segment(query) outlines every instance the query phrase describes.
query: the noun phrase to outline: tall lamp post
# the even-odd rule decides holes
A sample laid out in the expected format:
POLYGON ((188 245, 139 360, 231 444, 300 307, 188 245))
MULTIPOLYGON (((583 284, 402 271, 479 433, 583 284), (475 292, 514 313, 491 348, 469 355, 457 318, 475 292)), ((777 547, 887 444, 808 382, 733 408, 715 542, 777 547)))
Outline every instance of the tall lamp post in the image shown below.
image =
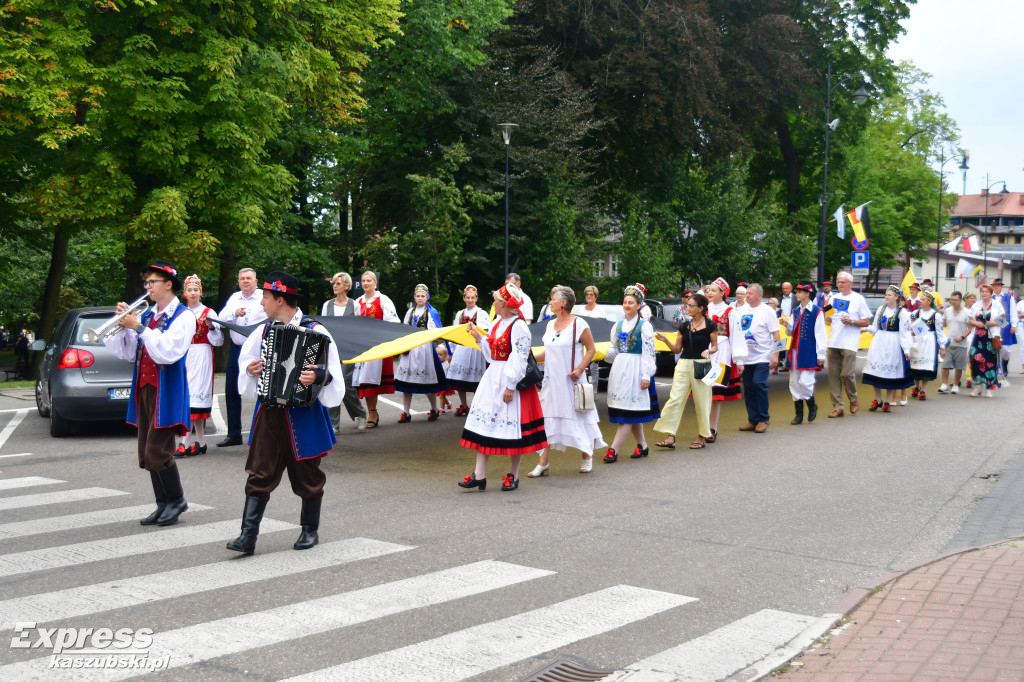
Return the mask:
MULTIPOLYGON (((999 180, 992 182, 985 187, 985 215, 983 223, 985 228, 985 242, 983 252, 983 275, 987 278, 987 249, 989 238, 988 210, 989 208, 989 194, 991 187, 1002 182, 1003 187, 1000 193, 1004 194, 1008 193, 1005 181, 999 180)), ((988 174, 986 174, 986 182, 988 182, 988 174)))
POLYGON ((967 157, 962 150, 955 150, 951 151, 951 157, 945 159, 946 148, 944 144, 940 149, 939 201, 936 249, 936 263, 935 286, 937 290, 940 274, 939 267, 940 255, 941 230, 943 221, 942 209, 944 169, 945 164, 958 158, 962 160, 959 169, 965 176, 968 169, 967 157))
POLYGON ((509 154, 511 134, 518 125, 513 123, 502 123, 497 125, 501 130, 506 150, 505 183, 505 223, 504 246, 504 275, 509 274, 509 154))
MULTIPOLYGON (((839 120, 831 121, 831 98, 834 88, 846 83, 851 79, 848 77, 833 85, 831 63, 828 64, 827 73, 826 115, 823 180, 823 191, 820 202, 821 206, 818 240, 819 251, 818 258, 818 286, 820 291, 825 277, 825 241, 827 214, 828 180, 828 168, 830 133, 838 127, 839 120)), ((853 96, 855 103, 863 105, 870 97, 863 82, 853 96)))

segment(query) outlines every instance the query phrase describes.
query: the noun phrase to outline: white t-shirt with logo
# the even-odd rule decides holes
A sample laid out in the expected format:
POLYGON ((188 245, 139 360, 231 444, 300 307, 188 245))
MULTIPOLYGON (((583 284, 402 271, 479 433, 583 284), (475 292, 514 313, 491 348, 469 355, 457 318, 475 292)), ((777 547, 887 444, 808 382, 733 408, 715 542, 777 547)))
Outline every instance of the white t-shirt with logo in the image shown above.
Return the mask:
POLYGON ((750 365, 768 362, 777 351, 774 333, 780 332, 780 326, 774 310, 768 304, 762 303, 753 307, 748 304, 743 304, 735 313, 735 318, 746 341, 748 354, 741 364, 750 365))
POLYGON ((847 325, 842 322, 842 317, 849 317, 855 320, 871 319, 872 314, 865 299, 860 293, 852 292, 848 295, 844 295, 838 292, 833 292, 831 302, 834 312, 831 318, 828 347, 854 351, 858 350, 862 328, 854 325, 847 325))

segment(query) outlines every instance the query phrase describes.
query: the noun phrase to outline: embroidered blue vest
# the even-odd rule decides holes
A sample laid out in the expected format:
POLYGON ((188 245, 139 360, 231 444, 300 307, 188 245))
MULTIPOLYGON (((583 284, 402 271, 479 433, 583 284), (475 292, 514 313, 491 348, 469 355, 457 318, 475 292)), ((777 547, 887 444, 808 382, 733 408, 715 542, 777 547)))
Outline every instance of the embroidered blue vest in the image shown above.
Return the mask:
POLYGON ((620 320, 615 327, 616 335, 616 346, 620 353, 637 354, 642 354, 642 336, 641 329, 644 321, 639 319, 634 329, 627 334, 621 331, 625 320, 620 320))
MULTIPOLYGON (((158 428, 170 428, 177 427, 181 435, 191 429, 190 399, 187 378, 186 355, 176 362, 168 365, 156 364, 159 371, 154 426, 158 428)), ((136 426, 138 420, 136 398, 136 392, 138 377, 138 368, 143 342, 141 335, 139 338, 126 422, 136 426)), ((163 315, 155 328, 164 333, 178 316, 189 309, 180 302, 172 315, 163 315)), ((154 314, 153 307, 149 307, 138 320, 147 328, 154 314)))
MULTIPOLYGON (((292 451, 297 461, 323 456, 332 450, 337 441, 327 408, 318 400, 311 408, 291 407, 285 408, 289 428, 292 451)), ((248 444, 252 444, 252 436, 258 415, 263 407, 258 401, 253 414, 248 444)), ((301 326, 312 329, 316 322, 310 318, 304 316, 300 322, 301 326)), ((265 336, 268 324, 264 324, 263 335, 265 336)), ((342 380, 339 376, 334 380, 342 380)))
POLYGON ((816 337, 814 333, 817 316, 822 313, 821 308, 813 304, 805 311, 801 306, 797 315, 789 355, 790 368, 798 370, 820 370, 817 359, 816 337))

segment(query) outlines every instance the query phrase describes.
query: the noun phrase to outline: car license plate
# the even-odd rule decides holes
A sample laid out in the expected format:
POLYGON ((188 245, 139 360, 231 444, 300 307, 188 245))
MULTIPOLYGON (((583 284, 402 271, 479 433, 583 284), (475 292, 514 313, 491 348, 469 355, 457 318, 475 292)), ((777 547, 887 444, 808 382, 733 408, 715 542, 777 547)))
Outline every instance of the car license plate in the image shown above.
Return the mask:
POLYGON ((126 400, 130 398, 131 390, 130 388, 113 388, 109 390, 109 398, 112 400, 126 400))

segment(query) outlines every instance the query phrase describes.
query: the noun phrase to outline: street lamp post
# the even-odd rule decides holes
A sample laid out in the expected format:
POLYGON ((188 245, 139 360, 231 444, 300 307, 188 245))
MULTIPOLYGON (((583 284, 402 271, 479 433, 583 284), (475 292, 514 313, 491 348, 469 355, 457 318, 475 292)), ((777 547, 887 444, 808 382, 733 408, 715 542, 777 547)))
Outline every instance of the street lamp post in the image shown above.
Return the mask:
MULTIPOLYGON (((818 238, 818 286, 820 291, 825 277, 825 241, 827 214, 828 180, 828 162, 829 156, 830 134, 838 125, 839 120, 831 121, 831 98, 834 88, 846 83, 850 80, 849 76, 833 86, 831 63, 829 63, 827 69, 826 117, 823 177, 823 191, 820 202, 821 210, 818 238)), ((854 101, 858 104, 862 104, 870 98, 863 82, 853 96, 854 101)))
POLYGON ((497 125, 501 129, 506 151, 505 182, 505 223, 504 246, 504 272, 506 276, 509 272, 509 157, 510 141, 512 132, 518 125, 513 123, 502 123, 497 125))
POLYGON ((964 176, 969 168, 966 155, 961 151, 952 151, 951 157, 947 158, 944 156, 946 149, 944 144, 940 149, 939 201, 936 249, 935 257, 936 261, 935 288, 938 288, 940 273, 939 269, 941 233, 942 223, 942 208, 944 169, 945 164, 960 157, 963 160, 958 168, 963 172, 964 176))
MULTIPOLYGON (((988 242, 990 237, 989 232, 988 216, 989 202, 989 195, 991 187, 996 184, 1003 183, 1003 187, 1000 193, 1004 194, 1008 193, 1005 181, 1000 180, 992 182, 985 187, 985 216, 983 222, 985 230, 985 242, 983 250, 983 278, 987 278, 987 250, 988 242)), ((988 182, 988 174, 986 174, 986 182, 988 182)))

